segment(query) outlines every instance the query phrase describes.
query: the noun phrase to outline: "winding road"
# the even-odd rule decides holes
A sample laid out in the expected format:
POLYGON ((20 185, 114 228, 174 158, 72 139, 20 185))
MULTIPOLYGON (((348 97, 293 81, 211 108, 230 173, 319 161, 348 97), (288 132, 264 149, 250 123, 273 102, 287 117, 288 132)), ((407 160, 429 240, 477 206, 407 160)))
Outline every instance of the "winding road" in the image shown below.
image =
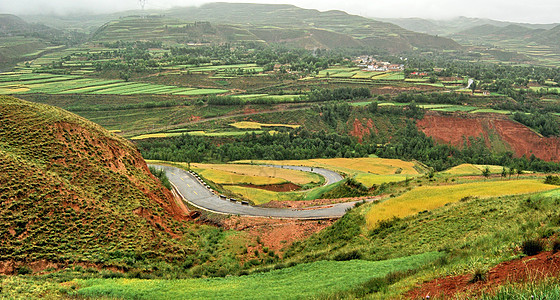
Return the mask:
MULTIPOLYGON (((222 198, 204 185, 204 183, 198 180, 194 174, 179 168, 161 165, 154 165, 150 164, 150 166, 164 170, 169 180, 184 200, 198 208, 220 214, 260 217, 286 218, 289 219, 317 219, 338 218, 344 215, 347 209, 352 208, 356 202, 351 202, 306 208, 298 209, 266 208, 240 204, 240 202, 222 198)), ((291 169, 316 173, 324 177, 326 185, 338 182, 344 179, 337 173, 326 169, 297 166, 288 166, 266 165, 270 167, 291 169)))

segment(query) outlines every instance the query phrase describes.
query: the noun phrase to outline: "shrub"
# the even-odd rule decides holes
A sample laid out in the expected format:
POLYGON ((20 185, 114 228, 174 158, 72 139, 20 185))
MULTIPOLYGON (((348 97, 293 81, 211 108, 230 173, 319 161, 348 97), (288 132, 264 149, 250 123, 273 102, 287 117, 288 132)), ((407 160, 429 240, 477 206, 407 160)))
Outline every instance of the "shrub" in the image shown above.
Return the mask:
POLYGON ((335 255, 333 259, 336 261, 347 261, 351 260, 360 259, 362 258, 362 255, 360 251, 356 250, 351 250, 353 251, 338 253, 340 254, 335 255))
POLYGON ((547 184, 556 185, 560 185, 560 177, 558 176, 557 176, 550 175, 546 176, 544 183, 547 184))
POLYGON ((469 283, 474 283, 482 281, 484 281, 487 279, 486 274, 487 276, 486 272, 480 269, 476 269, 473 274, 472 278, 469 281, 469 283))
POLYGON ((539 240, 535 239, 531 240, 527 240, 522 243, 521 249, 524 254, 528 256, 532 256, 537 254, 543 251, 544 247, 543 243, 539 240))
POLYGON ((17 268, 16 269, 17 274, 20 275, 32 274, 33 272, 32 270, 29 266, 25 265, 24 265, 17 268))
POLYGON ((560 239, 554 239, 556 240, 552 241, 552 249, 553 253, 555 253, 559 251, 560 251, 560 239))

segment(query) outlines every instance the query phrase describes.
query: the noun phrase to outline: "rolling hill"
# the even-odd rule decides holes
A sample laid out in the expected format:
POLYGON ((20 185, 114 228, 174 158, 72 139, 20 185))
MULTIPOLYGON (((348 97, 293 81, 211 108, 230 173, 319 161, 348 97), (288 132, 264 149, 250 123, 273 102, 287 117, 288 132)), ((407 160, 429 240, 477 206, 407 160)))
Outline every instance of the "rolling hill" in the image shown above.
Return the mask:
POLYGON ((8 67, 18 62, 34 59, 46 53, 63 47, 67 45, 78 43, 84 40, 85 35, 77 32, 54 29, 50 27, 40 24, 31 24, 16 16, 7 14, 0 14, 0 70, 4 67, 8 67))
POLYGON ((310 48, 351 48, 362 47, 383 49, 395 53, 419 49, 425 50, 460 49, 460 45, 449 39, 413 32, 389 23, 380 22, 339 11, 320 12, 316 10, 304 9, 289 5, 214 3, 196 7, 176 8, 145 17, 127 17, 110 22, 101 27, 94 35, 94 40, 100 41, 129 40, 140 37, 171 42, 200 42, 211 43, 243 41, 254 41, 310 48))
POLYGON ((402 27, 408 30, 435 35, 449 36, 453 34, 473 28, 488 25, 501 28, 513 25, 530 29, 538 29, 549 30, 560 24, 555 23, 551 24, 541 24, 521 23, 502 21, 480 18, 458 17, 446 20, 439 20, 416 18, 383 18, 377 19, 383 21, 392 23, 402 27))
POLYGON ((50 266, 55 269, 73 263, 126 268, 146 260, 172 259, 185 252, 187 246, 179 241, 184 227, 179 221, 188 219, 186 211, 177 204, 169 191, 164 188, 149 171, 143 159, 132 144, 110 133, 99 126, 68 112, 46 105, 36 104, 10 97, 0 97, 0 240, 0 273, 13 273, 24 264, 36 271, 50 266))

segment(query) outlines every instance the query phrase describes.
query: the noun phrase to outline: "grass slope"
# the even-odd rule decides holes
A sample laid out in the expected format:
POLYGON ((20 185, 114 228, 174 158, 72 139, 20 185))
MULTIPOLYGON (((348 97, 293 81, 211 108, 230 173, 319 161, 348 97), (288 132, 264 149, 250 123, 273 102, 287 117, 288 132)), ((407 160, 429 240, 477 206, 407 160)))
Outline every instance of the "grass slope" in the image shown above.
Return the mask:
POLYGON ((183 226, 178 225, 178 220, 185 218, 176 205, 171 195, 149 172, 144 161, 133 145, 96 125, 77 116, 57 108, 8 97, 0 97, 0 240, 0 261, 24 262, 29 263, 40 260, 57 263, 85 262, 125 267, 130 267, 136 262, 161 258, 180 259, 188 247, 176 240, 183 226))
POLYGON ((323 261, 306 264, 302 264, 289 268, 239 277, 229 277, 221 279, 153 280, 133 280, 127 279, 105 280, 104 279, 79 281, 78 283, 84 287, 77 291, 77 295, 89 297, 106 297, 146 299, 295 299, 324 296, 333 293, 348 290, 373 278, 384 276, 392 272, 418 268, 438 258, 442 255, 436 252, 431 252, 420 255, 376 262, 358 260, 341 262, 331 261, 323 261))

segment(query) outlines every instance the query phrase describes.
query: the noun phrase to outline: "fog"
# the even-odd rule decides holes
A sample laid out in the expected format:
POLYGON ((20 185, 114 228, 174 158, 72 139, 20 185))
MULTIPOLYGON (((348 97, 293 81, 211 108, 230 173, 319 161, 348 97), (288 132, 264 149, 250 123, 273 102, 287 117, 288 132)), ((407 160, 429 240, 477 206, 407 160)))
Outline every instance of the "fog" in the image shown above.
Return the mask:
MULTIPOLYGON (((334 0, 293 0, 275 1, 265 0, 255 1, 247 0, 239 1, 234 0, 226 2, 279 3, 293 4, 305 8, 324 10, 342 10, 350 13, 376 18, 415 17, 437 19, 447 19, 459 16, 486 18, 508 21, 536 23, 551 23, 560 22, 560 0, 544 0, 526 1, 512 0, 508 1, 496 0, 473 0, 469 1, 435 0, 348 0, 344 1, 334 0)), ((49 14, 66 15, 73 14, 106 13, 140 8, 139 0, 0 0, 0 12, 19 15, 42 14, 49 14)), ((145 9, 167 9, 176 6, 195 6, 216 1, 193 0, 146 0, 145 9)))

